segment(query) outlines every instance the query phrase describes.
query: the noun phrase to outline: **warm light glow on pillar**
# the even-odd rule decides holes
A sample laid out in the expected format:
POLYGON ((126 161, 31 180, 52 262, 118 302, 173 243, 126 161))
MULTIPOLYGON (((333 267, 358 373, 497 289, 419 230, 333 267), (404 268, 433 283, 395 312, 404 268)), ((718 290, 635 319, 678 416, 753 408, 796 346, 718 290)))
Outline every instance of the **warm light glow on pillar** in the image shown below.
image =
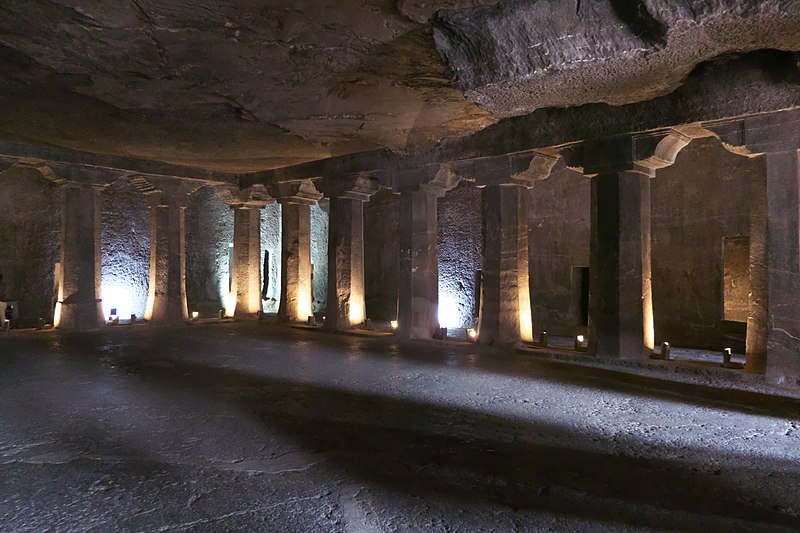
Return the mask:
MULTIPOLYGON (((156 272, 155 271, 155 258, 151 256, 151 262, 148 289, 148 296, 145 311, 143 318, 147 321, 151 320, 154 313, 155 299, 156 272)), ((151 255, 153 252, 152 247, 151 249, 151 255)))
POLYGON ((311 285, 309 279, 304 279, 300 281, 298 289, 297 309, 296 320, 300 321, 313 314, 313 310, 311 298, 311 285))
POLYGON ((397 320, 393 320, 390 322, 390 326, 392 330, 397 330, 399 326, 399 322, 397 320))
POLYGON ((521 286, 519 293, 518 302, 519 300, 519 317, 520 339, 525 342, 533 342, 533 333, 532 316, 530 300, 530 296, 527 283, 525 283, 524 291, 521 286))
POLYGON ((230 292, 227 296, 225 303, 225 317, 232 318, 235 314, 237 299, 237 295, 235 290, 230 292))
POLYGON ((256 314, 262 311, 261 298, 260 291, 256 288, 255 290, 251 289, 248 304, 248 312, 252 314, 256 314))
POLYGON ((363 303, 363 295, 360 299, 357 295, 353 294, 352 293, 351 298, 349 305, 349 319, 350 325, 355 325, 362 324, 365 320, 365 312, 363 303))
POLYGON ((54 311, 53 326, 57 328, 60 324, 61 320, 63 295, 63 274, 61 268, 61 263, 57 262, 55 265, 55 271, 54 276, 56 284, 56 303, 54 311))
POLYGON ((653 351, 655 346, 654 320, 652 298, 645 298, 643 308, 643 323, 644 345, 646 349, 653 351))

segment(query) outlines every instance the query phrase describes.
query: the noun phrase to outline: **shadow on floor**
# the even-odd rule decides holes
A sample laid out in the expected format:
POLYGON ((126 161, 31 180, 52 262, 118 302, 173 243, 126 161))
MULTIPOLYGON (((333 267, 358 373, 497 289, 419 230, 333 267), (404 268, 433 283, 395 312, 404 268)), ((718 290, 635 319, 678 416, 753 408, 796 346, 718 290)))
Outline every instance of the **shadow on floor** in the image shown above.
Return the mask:
MULTIPOLYGON (((480 413, 463 399, 457 404, 442 405, 419 401, 412 390, 403 398, 337 389, 326 385, 282 379, 249 370, 202 362, 200 354, 264 348, 264 358, 294 342, 314 351, 327 346, 332 357, 344 357, 350 352, 379 357, 393 357, 433 365, 454 365, 605 390, 620 391, 633 397, 676 398, 687 404, 731 407, 727 402, 754 402, 759 410, 775 407, 788 409, 788 403, 767 396, 672 384, 595 369, 550 365, 516 355, 498 357, 498 352, 470 348, 466 351, 390 342, 236 325, 202 329, 173 336, 170 329, 155 329, 128 334, 117 331, 72 335, 60 334, 36 337, 29 344, 75 368, 94 368, 107 362, 151 388, 173 391, 218 403, 233 405, 268 428, 291 436, 303 452, 326 454, 334 465, 362 479, 408 493, 443 493, 464 501, 490 501, 516 509, 539 509, 584 519, 681 530, 722 530, 754 524, 730 520, 755 521, 767 528, 798 527, 800 521, 785 510, 786 498, 793 500, 799 465, 770 457, 744 456, 717 450, 711 442, 692 442, 685 451, 663 459, 636 457, 636 450, 647 449, 646 436, 601 438, 572 426, 480 413), (718 393, 725 401, 708 396, 718 393)), ((0 368, 15 364, 14 349, 23 349, 26 343, 23 338, 4 346, 12 356, 0 358, 0 368)))
POLYGON ((793 486, 798 466, 785 461, 761 458, 755 465, 749 457, 721 456, 711 449, 692 451, 693 462, 632 457, 613 450, 637 449, 626 441, 602 442, 593 447, 603 451, 586 451, 586 436, 566 426, 508 419, 479 413, 469 409, 328 388, 316 384, 287 381, 227 368, 212 367, 172 358, 170 367, 148 365, 141 357, 121 357, 117 362, 126 372, 151 386, 179 389, 216 401, 234 403, 268 427, 291 435, 305 452, 327 454, 338 466, 363 479, 410 493, 443 492, 465 500, 486 500, 517 509, 538 509, 586 519, 691 531, 730 528, 730 518, 774 526, 797 527, 798 520, 775 509, 781 505, 760 489, 766 486, 793 486), (718 465, 724 464, 729 471, 724 476, 718 465), (735 479, 728 476, 734 469, 735 479))
POLYGON ((512 349, 504 349, 474 345, 449 345, 420 341, 401 343, 392 338, 362 338, 319 332, 307 333, 280 327, 255 327, 251 324, 244 324, 236 332, 247 338, 268 342, 279 341, 301 341, 341 351, 343 342, 365 354, 385 358, 390 357, 435 366, 459 364, 476 370, 515 377, 531 377, 650 398, 675 400, 692 406, 721 408, 782 418, 796 418, 800 412, 800 399, 731 388, 725 389, 699 384, 683 383, 606 369, 567 364, 539 359, 515 353, 512 349))

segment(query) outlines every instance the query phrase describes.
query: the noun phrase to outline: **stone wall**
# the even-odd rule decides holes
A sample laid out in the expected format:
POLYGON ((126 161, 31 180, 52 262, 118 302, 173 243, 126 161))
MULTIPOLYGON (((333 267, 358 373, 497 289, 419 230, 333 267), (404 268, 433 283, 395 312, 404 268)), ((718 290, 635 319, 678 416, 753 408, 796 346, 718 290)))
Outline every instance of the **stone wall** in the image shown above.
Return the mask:
POLYGON ((59 189, 35 169, 13 167, 0 174, 0 252, 0 270, 8 286, 8 299, 18 301, 20 326, 35 326, 40 317, 47 323, 52 323, 55 298, 54 283, 55 264, 60 260, 61 210, 59 189))
POLYGON ((581 326, 580 299, 579 287, 580 277, 576 278, 576 267, 589 267, 589 257, 591 189, 589 178, 567 168, 555 173, 547 179, 536 183, 529 193, 528 219, 529 223, 529 262, 531 299, 535 331, 547 331, 552 335, 573 336, 581 326))
POLYGON ((186 287, 189 312, 198 311, 203 315, 211 315, 224 308, 229 292, 230 245, 233 241, 233 211, 217 195, 212 187, 203 187, 191 196, 185 214, 186 236, 186 287))
POLYGON ((459 328, 474 327, 477 323, 477 314, 476 273, 482 267, 483 240, 481 211, 481 190, 467 182, 463 182, 438 200, 439 321, 442 327, 459 328))
POLYGON ((311 260, 313 267, 313 313, 324 313, 327 306, 328 256, 328 202, 324 200, 311 207, 311 260))
POLYGON ((653 291, 656 343, 667 341, 676 346, 719 349, 732 343, 726 336, 727 325, 722 323, 724 316, 724 253, 723 244, 725 237, 749 236, 750 181, 763 171, 757 161, 730 153, 714 138, 695 140, 679 153, 675 164, 659 171, 651 182, 653 291))
POLYGON ((150 212, 146 199, 129 181, 120 179, 103 191, 102 198, 101 237, 102 259, 102 274, 101 297, 103 301, 103 310, 106 318, 114 308, 120 317, 127 318, 133 314, 140 318, 144 316, 147 301, 150 264, 150 212))
POLYGON ((393 320, 397 318, 397 310, 399 255, 399 244, 398 237, 400 196, 392 194, 389 190, 382 189, 364 205, 364 244, 366 316, 371 319, 381 321, 393 320))
POLYGON ((281 232, 282 228, 281 219, 281 205, 277 201, 263 209, 261 217, 261 250, 263 310, 267 313, 278 313, 279 309, 281 282, 281 232), (265 254, 267 254, 267 266, 264 270, 265 254), (267 291, 263 290, 264 285, 267 291))

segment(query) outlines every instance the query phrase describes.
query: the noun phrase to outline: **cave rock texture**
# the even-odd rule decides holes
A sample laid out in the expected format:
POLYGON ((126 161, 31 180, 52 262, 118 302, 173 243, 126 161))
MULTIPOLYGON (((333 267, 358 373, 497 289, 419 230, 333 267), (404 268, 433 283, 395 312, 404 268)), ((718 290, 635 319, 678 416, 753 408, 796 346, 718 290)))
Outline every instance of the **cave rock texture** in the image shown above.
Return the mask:
POLYGON ((749 52, 790 55, 800 50, 800 2, 794 0, 258 0, 14 0, 0 3, 0 138, 226 172, 264 171, 340 156, 386 149, 402 155, 423 153, 486 129, 504 118, 541 110, 595 103, 621 104, 641 102, 675 91, 700 64, 731 60, 749 52))
POLYGON ((597 102, 619 105, 653 98, 674 91, 697 65, 725 54, 767 49, 790 51, 800 49, 800 2, 794 0, 552 0, 508 0, 495 5, 440 12, 434 24, 434 34, 438 49, 469 98, 498 117, 521 115, 545 107, 565 107, 597 102))
MULTIPOLYGON (((406 2, 402 12, 394 1, 367 0, 93 0, 14 0, 0 5, 0 136, 85 150, 230 171, 262 170, 377 148, 404 150, 437 143, 441 138, 473 132, 495 121, 490 115, 465 99, 447 76, 446 69, 435 48, 428 19, 438 8, 436 3, 406 2)), ((450 0, 445 6, 478 5, 450 0)))

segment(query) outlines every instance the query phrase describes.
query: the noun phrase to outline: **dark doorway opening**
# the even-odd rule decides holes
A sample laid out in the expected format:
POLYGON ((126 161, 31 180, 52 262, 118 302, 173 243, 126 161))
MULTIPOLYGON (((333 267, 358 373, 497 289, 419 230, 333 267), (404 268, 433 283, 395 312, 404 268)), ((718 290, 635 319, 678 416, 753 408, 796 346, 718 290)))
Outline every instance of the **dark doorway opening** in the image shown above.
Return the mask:
POLYGON ((572 288, 571 305, 577 325, 582 326, 588 326, 589 316, 589 280, 590 278, 589 267, 578 266, 572 268, 572 288))

